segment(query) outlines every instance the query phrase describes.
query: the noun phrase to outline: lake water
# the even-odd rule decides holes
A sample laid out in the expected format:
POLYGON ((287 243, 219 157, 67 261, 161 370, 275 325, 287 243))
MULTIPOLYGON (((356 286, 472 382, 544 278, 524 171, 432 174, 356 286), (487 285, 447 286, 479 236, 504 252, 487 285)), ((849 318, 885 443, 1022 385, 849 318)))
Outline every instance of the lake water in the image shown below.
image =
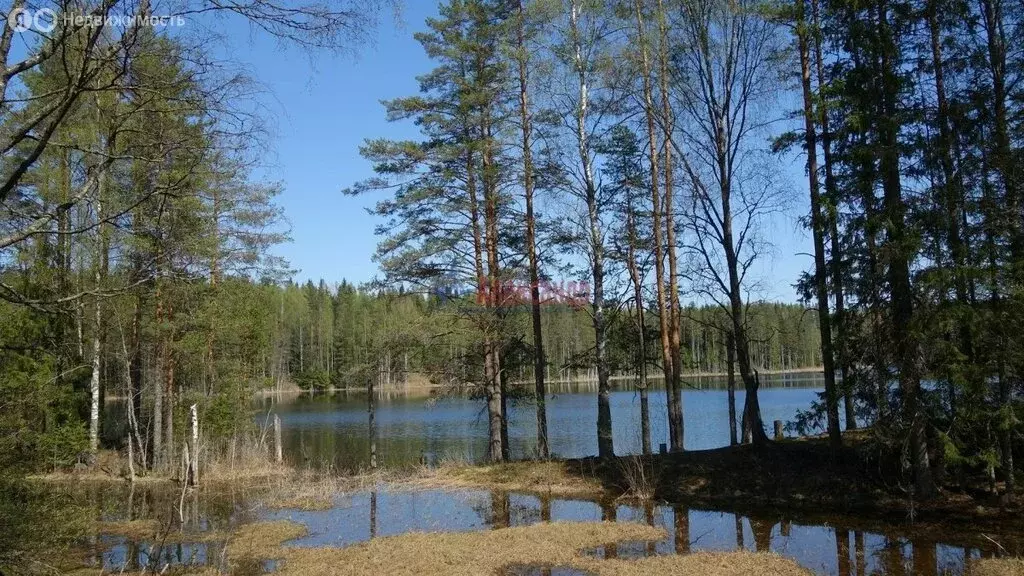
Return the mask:
MULTIPOLYGON (((435 397, 397 393, 376 396, 377 456, 386 465, 397 466, 448 459, 479 461, 487 456, 487 424, 485 402, 459 395, 435 397)), ((296 465, 352 471, 367 466, 369 453, 367 401, 366 393, 342 391, 328 394, 288 396, 264 400, 262 424, 272 412, 281 416, 285 459, 296 465)), ((597 455, 597 397, 593 385, 580 384, 569 386, 555 386, 547 401, 549 444, 553 456, 571 458, 597 455)), ((691 384, 705 389, 684 389, 685 448, 689 450, 716 448, 729 445, 727 392, 719 387, 721 380, 704 378, 691 384)), ((792 421, 800 410, 808 410, 823 389, 820 374, 770 378, 762 377, 766 385, 759 392, 762 416, 770 435, 773 420, 792 421)), ((640 453, 640 395, 634 390, 615 390, 611 395, 614 446, 618 455, 640 453)), ((508 430, 511 456, 515 459, 533 456, 536 443, 536 414, 533 399, 510 401, 508 430)), ((651 389, 649 393, 652 445, 655 451, 660 443, 668 443, 665 390, 651 389)), ((736 407, 739 419, 745 396, 743 391, 736 391, 736 407)))
MULTIPOLYGON (((178 535, 173 544, 163 545, 116 535, 99 535, 81 543, 82 562, 109 572, 152 566, 158 571, 165 565, 212 566, 227 570, 226 537, 236 526, 253 521, 287 519, 303 524, 309 533, 286 546, 348 546, 376 538, 416 531, 471 531, 562 520, 578 521, 605 520, 644 522, 664 529, 668 537, 654 542, 626 542, 583 551, 594 556, 628 558, 706 550, 768 550, 790 558, 816 573, 842 576, 883 575, 956 575, 969 573, 969 561, 975 557, 1024 554, 1024 539, 1019 531, 980 533, 968 525, 920 526, 901 516, 885 520, 833 514, 824 510, 811 516, 781 510, 755 515, 669 503, 631 504, 478 489, 442 490, 410 490, 386 484, 360 492, 336 496, 331 509, 315 511, 267 509, 249 491, 225 493, 191 492, 184 500, 177 490, 89 488, 74 495, 50 495, 47 502, 83 501, 98 521, 158 518, 178 535)), ((478 460, 486 456, 487 432, 483 402, 457 395, 440 397, 393 393, 377 397, 378 453, 385 463, 399 465, 446 458, 478 460)), ((366 393, 340 392, 331 394, 287 396, 261 400, 261 425, 275 412, 282 418, 286 458, 299 465, 353 469, 365 465, 368 452, 366 393)), ((596 391, 589 385, 553 386, 548 407, 552 451, 561 457, 579 457, 596 453, 596 391)), ((715 380, 697 382, 684 395, 687 449, 703 449, 728 445, 727 394, 715 380)), ((766 426, 774 420, 790 421, 819 397, 821 381, 814 376, 771 380, 759 393, 766 426)), ((617 390, 611 395, 616 452, 620 454, 639 451, 639 396, 632 390, 617 390)), ((509 432, 513 457, 530 456, 535 440, 534 404, 526 400, 511 403, 509 432)), ((650 390, 653 444, 667 441, 664 391, 650 390)), ((546 574, 579 575, 577 571, 529 566, 506 567, 505 574, 536 575, 546 574)), ((253 561, 246 575, 274 570, 273 562, 253 561)), ((743 406, 743 392, 737 392, 737 408, 743 406)))

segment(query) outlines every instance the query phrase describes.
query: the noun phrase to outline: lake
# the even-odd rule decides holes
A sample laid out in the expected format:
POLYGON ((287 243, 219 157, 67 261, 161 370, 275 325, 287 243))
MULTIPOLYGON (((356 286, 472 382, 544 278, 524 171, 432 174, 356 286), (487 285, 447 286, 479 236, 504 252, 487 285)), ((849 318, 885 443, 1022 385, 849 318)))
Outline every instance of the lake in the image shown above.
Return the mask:
MULTIPOLYGON (((980 533, 968 525, 916 525, 906 517, 880 519, 837 514, 824 510, 811 514, 779 509, 756 513, 698 507, 669 502, 636 503, 552 496, 483 489, 415 490, 383 483, 354 493, 336 495, 329 510, 268 509, 252 491, 190 492, 186 498, 175 488, 68 487, 69 493, 48 494, 45 502, 78 503, 94 520, 117 521, 157 518, 181 534, 169 545, 109 533, 88 538, 71 554, 85 564, 111 572, 151 565, 158 570, 167 565, 228 568, 225 554, 228 532, 240 525, 258 521, 287 519, 303 524, 309 533, 285 546, 348 546, 376 538, 412 532, 485 530, 550 521, 608 520, 641 522, 664 528, 667 537, 656 541, 623 542, 583 551, 594 556, 630 558, 705 550, 741 549, 776 552, 819 574, 953 575, 969 573, 970 558, 1024 553, 1024 539, 1018 531, 980 533)), ((377 395, 378 453, 383 462, 398 466, 447 459, 481 460, 486 456, 487 434, 484 403, 461 395, 393 392, 377 395)), ((271 413, 281 416, 285 458, 301 466, 352 470, 367 465, 367 394, 342 390, 336 393, 291 395, 261 399, 258 421, 264 427, 271 413)), ((554 385, 547 404, 552 451, 563 458, 596 454, 596 391, 592 384, 554 385)), ((728 445, 727 395, 718 379, 701 379, 683 393, 687 449, 706 449, 728 445)), ((820 376, 765 378, 760 397, 766 426, 774 420, 789 421, 816 401, 821 390, 820 376)), ((616 453, 639 452, 639 396, 634 390, 617 389, 611 395, 616 453)), ((511 402, 509 428, 512 457, 530 456, 535 442, 535 411, 531 400, 511 402)), ((667 440, 664 390, 650 390, 652 441, 656 445, 667 440)), ((579 576, 579 572, 530 566, 510 567, 504 574, 579 576)), ((275 569, 275 563, 256 561, 252 574, 275 569)), ((737 409, 743 405, 743 392, 737 392, 737 409)))
MULTIPOLYGON (((448 460, 479 462, 487 456, 487 421, 484 401, 460 395, 431 396, 423 394, 387 393, 376 395, 377 449, 379 460, 389 467, 448 460)), ((258 421, 263 426, 274 412, 281 417, 285 459, 294 465, 352 471, 367 466, 369 456, 367 397, 364 392, 340 391, 332 393, 291 395, 265 399, 258 421)), ((550 451, 553 456, 571 458, 597 455, 597 398, 594 384, 551 385, 547 406, 550 451)), ((691 381, 692 387, 683 391, 686 450, 720 448, 729 444, 728 399, 720 378, 704 378, 691 381)), ((822 376, 812 374, 762 376, 763 386, 759 393, 762 416, 770 435, 773 420, 792 421, 800 410, 807 410, 822 391, 822 376)), ((639 392, 619 388, 611 393, 614 444, 617 455, 641 452, 639 392)), ((511 457, 517 459, 533 456, 536 443, 536 414, 533 400, 510 400, 508 429, 511 457)), ((665 390, 652 388, 649 393, 652 447, 668 442, 665 390)), ((737 413, 741 413, 745 395, 741 390, 736 393, 737 413)))

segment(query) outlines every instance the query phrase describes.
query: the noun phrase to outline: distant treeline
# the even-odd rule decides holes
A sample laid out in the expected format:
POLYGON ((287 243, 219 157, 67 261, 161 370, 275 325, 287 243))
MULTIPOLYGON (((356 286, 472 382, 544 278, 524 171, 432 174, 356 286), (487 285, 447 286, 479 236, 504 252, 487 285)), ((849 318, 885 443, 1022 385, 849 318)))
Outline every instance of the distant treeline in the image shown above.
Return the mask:
MULTIPOLYGON (((347 282, 334 286, 322 282, 271 287, 270 311, 262 314, 272 336, 264 353, 267 360, 263 374, 274 387, 294 382, 305 388, 366 387, 366 377, 373 377, 378 385, 403 385, 411 374, 417 383, 467 384, 458 375, 473 368, 459 365, 473 358, 474 341, 466 331, 457 329, 476 303, 471 293, 457 297, 395 291, 363 290, 347 282)), ((815 312, 797 304, 751 303, 749 318, 754 366, 763 371, 787 370, 820 366, 820 343, 815 312)), ((574 307, 559 303, 542 307, 548 375, 554 379, 588 378, 593 364, 594 338, 588 307, 574 307)), ((686 353, 686 372, 726 372, 726 316, 718 307, 690 305, 683 308, 685 319, 682 335, 686 353)), ((609 330, 609 363, 614 375, 636 374, 640 354, 635 335, 637 315, 631 306, 616 307, 613 302, 609 330)), ((504 356, 506 369, 517 382, 531 379, 532 353, 529 308, 512 306, 504 319, 510 333, 504 356)), ((651 341, 657 338, 657 315, 647 309, 644 323, 651 341)), ((658 363, 653 347, 648 347, 647 364, 653 367, 658 363)))

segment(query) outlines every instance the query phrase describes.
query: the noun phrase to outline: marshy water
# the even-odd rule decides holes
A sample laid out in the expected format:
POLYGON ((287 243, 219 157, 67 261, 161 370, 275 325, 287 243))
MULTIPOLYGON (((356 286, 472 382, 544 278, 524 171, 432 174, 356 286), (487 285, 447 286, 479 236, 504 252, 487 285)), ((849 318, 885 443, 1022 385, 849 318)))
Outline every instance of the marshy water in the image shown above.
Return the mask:
MULTIPOLYGON (((240 494, 193 494, 180 503, 177 494, 141 489, 77 491, 72 498, 87 505, 95 519, 109 522, 152 517, 178 517, 179 506, 184 513, 183 535, 176 525, 172 544, 138 540, 116 535, 102 535, 83 542, 82 562, 112 572, 157 566, 208 566, 229 569, 225 552, 228 532, 242 523, 264 520, 289 520, 303 524, 309 533, 284 545, 305 547, 346 546, 376 538, 416 531, 461 531, 484 530, 549 521, 625 521, 645 523, 663 528, 668 536, 659 541, 625 542, 582 551, 600 557, 633 558, 707 550, 769 550, 793 559, 815 573, 856 576, 873 574, 910 575, 949 575, 969 573, 969 559, 993 555, 1024 553, 1024 542, 1007 535, 918 530, 897 519, 890 525, 863 523, 852 517, 830 516, 813 521, 780 515, 752 516, 662 504, 633 504, 565 498, 545 498, 534 495, 484 490, 418 490, 381 486, 375 489, 335 497, 333 508, 316 511, 265 509, 240 494)), ((239 563, 235 558, 234 573, 273 572, 274 561, 239 563)), ((544 571, 539 566, 508 566, 507 574, 579 574, 571 571, 544 571)))
MULTIPOLYGON (((437 395, 396 391, 376 395, 377 455, 389 467, 450 459, 474 462, 487 457, 487 423, 484 402, 461 395, 437 395)), ((367 396, 361 392, 340 391, 332 393, 289 395, 264 399, 263 415, 275 413, 281 416, 285 459, 301 467, 356 469, 368 465, 367 396)), ((554 456, 571 458, 597 454, 596 422, 597 416, 596 386, 592 383, 550 385, 547 408, 550 450, 554 456)), ((724 378, 707 377, 689 380, 684 392, 685 446, 688 450, 716 448, 729 445, 728 404, 724 378)), ((764 422, 769 428, 774 420, 792 421, 800 410, 808 410, 824 386, 821 374, 801 374, 763 376, 759 398, 764 422)), ((611 393, 613 432, 616 455, 640 453, 640 397, 634 389, 621 389, 626 383, 616 382, 620 388, 611 393)), ((532 456, 536 442, 536 414, 533 400, 510 400, 509 405, 509 442, 513 460, 532 456)), ((652 442, 655 449, 668 440, 665 391, 653 382, 649 394, 652 442)), ((745 396, 739 389, 736 393, 736 410, 740 414, 745 396)), ((268 418, 259 418, 262 425, 268 418)))
MULTIPOLYGON (((244 523, 286 519, 304 524, 309 534, 284 545, 309 547, 350 545, 376 538, 414 532, 486 530, 549 521, 610 520, 640 522, 662 527, 668 536, 661 541, 621 543, 583 551, 599 557, 631 558, 705 550, 769 550, 790 558, 816 573, 858 576, 876 574, 967 574, 973 557, 1024 553, 1022 531, 982 534, 966 526, 937 529, 913 525, 908 517, 893 517, 887 521, 830 514, 792 515, 780 510, 763 516, 690 507, 669 503, 636 504, 568 498, 548 498, 523 493, 470 489, 448 490, 412 490, 387 485, 335 497, 329 510, 267 509, 248 493, 211 494, 204 491, 188 494, 139 486, 134 490, 104 487, 67 489, 58 499, 76 503, 93 520, 112 522, 159 518, 175 536, 164 542, 140 540, 114 533, 91 536, 76 551, 83 563, 112 572, 167 565, 212 566, 244 575, 274 571, 274 561, 227 562, 226 547, 230 532, 244 523)), ((477 461, 486 454, 487 432, 483 402, 462 396, 394 391, 376 395, 377 451, 385 465, 399 466, 450 459, 477 461)), ((285 459, 300 467, 354 471, 365 466, 368 452, 366 393, 340 391, 327 394, 284 395, 259 400, 261 426, 271 413, 281 416, 285 459)), ((547 405, 552 453, 564 458, 596 454, 596 392, 591 384, 553 385, 547 405)), ((715 448, 729 444, 727 394, 719 377, 695 380, 683 394, 687 449, 715 448)), ((821 389, 820 374, 764 377, 760 398, 765 423, 792 420, 816 400, 821 389)), ((611 395, 616 453, 639 453, 639 396, 634 390, 618 389, 611 395)), ((511 401, 509 430, 512 458, 530 457, 535 440, 535 407, 531 401, 511 401)), ((666 441, 665 392, 652 387, 649 394, 653 445, 666 441)), ((581 574, 573 569, 525 565, 506 567, 505 574, 581 574)), ((737 391, 737 411, 743 406, 744 393, 737 391)))

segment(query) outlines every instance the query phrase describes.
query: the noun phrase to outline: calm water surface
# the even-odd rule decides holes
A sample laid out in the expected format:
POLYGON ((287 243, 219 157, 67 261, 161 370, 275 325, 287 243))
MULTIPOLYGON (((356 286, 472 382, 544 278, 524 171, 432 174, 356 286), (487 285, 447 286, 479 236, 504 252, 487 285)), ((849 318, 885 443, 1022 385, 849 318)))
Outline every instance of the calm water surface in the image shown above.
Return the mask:
MULTIPOLYGON (((428 397, 396 393, 377 395, 377 456, 390 466, 450 459, 480 461, 487 455, 487 430, 486 411, 483 401, 460 396, 428 397)), ((286 457, 294 465, 355 470, 368 464, 367 395, 359 392, 339 392, 328 394, 289 396, 264 401, 262 423, 271 412, 281 416, 286 457)), ((549 443, 553 455, 570 458, 597 455, 596 421, 597 417, 596 388, 585 385, 562 386, 547 399, 549 443)), ((685 447, 690 450, 722 447, 729 444, 727 391, 713 387, 721 382, 707 379, 691 384, 707 388, 684 390, 685 447)), ((770 433, 773 420, 792 421, 800 410, 807 410, 822 390, 820 375, 764 379, 766 386, 759 393, 763 419, 770 433)), ((611 395, 615 452, 620 455, 640 452, 639 394, 633 390, 615 390, 611 395)), ((512 458, 532 457, 536 443, 536 414, 533 400, 509 401, 509 438, 512 458)), ((651 389, 649 395, 652 443, 656 451, 660 443, 668 443, 665 390, 651 389)), ((737 413, 742 411, 745 393, 736 391, 737 413)))
MULTIPOLYGON (((660 541, 627 542, 582 551, 600 557, 633 558, 707 550, 732 550, 771 551, 793 559, 815 573, 845 576, 876 575, 954 575, 967 573, 968 559, 1024 552, 1019 535, 990 534, 992 541, 973 533, 922 531, 898 520, 889 525, 865 524, 852 517, 834 516, 825 521, 807 522, 780 515, 759 517, 661 504, 638 505, 571 499, 542 498, 532 495, 482 490, 434 491, 411 491, 381 486, 375 490, 337 497, 333 508, 323 511, 267 510, 239 498, 201 496, 185 500, 186 534, 194 533, 196 542, 161 546, 117 536, 102 536, 89 543, 88 563, 112 572, 148 566, 155 557, 158 569, 166 565, 209 566, 227 568, 224 551, 226 542, 209 534, 223 533, 242 522, 288 519, 306 525, 309 535, 285 544, 299 547, 346 546, 376 538, 416 531, 467 531, 526 525, 546 521, 586 521, 609 520, 640 522, 662 527, 668 536, 660 541)), ((100 519, 122 520, 172 507, 176 515, 179 503, 173 494, 166 498, 137 492, 131 497, 107 490, 92 497, 102 499, 100 519)), ((273 562, 256 562, 248 573, 273 571, 273 562)), ((518 567, 508 574, 541 573, 528 567, 518 567)))

